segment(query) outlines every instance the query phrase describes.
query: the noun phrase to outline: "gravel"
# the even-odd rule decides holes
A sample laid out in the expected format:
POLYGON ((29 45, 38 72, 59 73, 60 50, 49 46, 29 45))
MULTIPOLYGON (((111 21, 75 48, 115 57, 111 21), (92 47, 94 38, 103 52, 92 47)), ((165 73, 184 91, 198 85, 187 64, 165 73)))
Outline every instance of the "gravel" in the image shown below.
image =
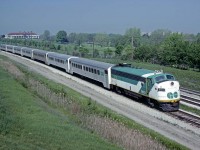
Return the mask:
POLYGON ((36 72, 54 81, 65 85, 81 93, 86 96, 90 97, 90 98, 120 114, 121 114, 135 121, 140 124, 157 132, 181 144, 186 146, 191 149, 199 149, 200 145, 200 132, 199 128, 198 128, 169 116, 164 113, 148 107, 142 104, 136 102, 130 99, 95 85, 63 72, 50 67, 44 64, 39 63, 29 59, 8 53, 0 51, 0 54, 8 57, 15 61, 20 63, 26 65, 31 71, 36 72))

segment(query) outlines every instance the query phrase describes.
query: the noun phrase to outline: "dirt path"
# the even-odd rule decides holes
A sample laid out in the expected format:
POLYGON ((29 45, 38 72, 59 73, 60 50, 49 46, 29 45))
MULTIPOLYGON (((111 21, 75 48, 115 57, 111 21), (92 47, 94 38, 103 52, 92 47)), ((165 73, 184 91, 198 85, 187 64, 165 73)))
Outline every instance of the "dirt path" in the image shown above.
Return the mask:
POLYGON ((15 61, 27 66, 32 71, 39 73, 47 78, 59 83, 66 85, 75 90, 81 93, 86 96, 87 96, 101 104, 141 124, 171 139, 176 141, 181 144, 186 146, 191 149, 199 149, 200 145, 200 129, 187 124, 170 117, 161 112, 147 107, 143 105, 133 101, 125 97, 121 96, 97 86, 89 83, 78 78, 72 76, 63 72, 31 60, 18 56, 0 51, 0 55, 3 55, 8 57, 15 61))

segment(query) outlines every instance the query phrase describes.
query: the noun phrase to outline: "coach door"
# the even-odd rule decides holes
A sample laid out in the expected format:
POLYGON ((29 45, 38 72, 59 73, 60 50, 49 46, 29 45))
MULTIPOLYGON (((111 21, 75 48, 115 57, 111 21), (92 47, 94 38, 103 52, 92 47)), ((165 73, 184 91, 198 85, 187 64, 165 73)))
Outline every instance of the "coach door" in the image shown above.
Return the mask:
POLYGON ((104 87, 108 88, 108 70, 104 70, 104 87))
POLYGON ((147 89, 146 87, 147 91, 147 95, 148 95, 152 88, 152 80, 148 78, 147 79, 147 89))
POLYGON ((71 74, 73 73, 72 68, 72 64, 71 60, 69 60, 68 69, 68 73, 72 73, 71 74))

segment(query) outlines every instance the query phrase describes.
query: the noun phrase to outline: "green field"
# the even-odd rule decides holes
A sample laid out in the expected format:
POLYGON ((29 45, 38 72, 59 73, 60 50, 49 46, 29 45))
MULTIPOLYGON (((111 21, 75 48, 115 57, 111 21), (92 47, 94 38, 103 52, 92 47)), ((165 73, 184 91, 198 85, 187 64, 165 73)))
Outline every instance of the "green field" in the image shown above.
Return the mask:
POLYGON ((57 109, 51 107, 45 103, 38 97, 29 91, 20 84, 11 76, 0 67, 0 83, 1 81, 0 90, 0 149, 69 149, 73 150, 76 149, 119 149, 115 146, 107 142, 101 138, 94 134, 88 131, 81 128, 70 118, 69 113, 67 116, 57 109))

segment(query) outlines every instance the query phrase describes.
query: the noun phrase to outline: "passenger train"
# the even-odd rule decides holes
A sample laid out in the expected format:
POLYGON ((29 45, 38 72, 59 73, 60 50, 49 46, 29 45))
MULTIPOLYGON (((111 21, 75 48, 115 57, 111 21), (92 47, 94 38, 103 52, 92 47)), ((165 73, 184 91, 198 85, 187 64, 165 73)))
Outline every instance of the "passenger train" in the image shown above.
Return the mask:
POLYGON ((78 57, 52 52, 31 48, 2 44, 1 43, 0 47, 2 51, 10 52, 22 56, 27 57, 34 60, 37 60, 46 64, 64 69, 68 73, 72 75, 75 74, 92 80, 102 84, 104 88, 115 91, 121 94, 125 94, 147 103, 149 106, 158 108, 163 111, 176 111, 179 109, 180 95, 180 86, 178 82, 173 75, 159 71, 155 71, 144 69, 139 68, 135 68, 128 64, 119 64, 117 65, 78 57))

